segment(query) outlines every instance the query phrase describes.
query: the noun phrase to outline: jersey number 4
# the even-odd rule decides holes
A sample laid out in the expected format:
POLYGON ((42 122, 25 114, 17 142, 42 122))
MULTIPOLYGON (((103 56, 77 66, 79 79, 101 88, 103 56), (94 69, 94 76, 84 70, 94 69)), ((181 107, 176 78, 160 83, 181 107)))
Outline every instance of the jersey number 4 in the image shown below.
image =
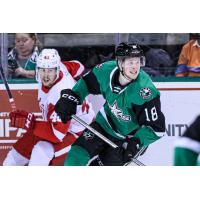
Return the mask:
POLYGON ((143 109, 145 110, 146 118, 147 121, 152 121, 150 120, 155 121, 158 119, 158 116, 155 105, 154 107, 150 109, 148 110, 147 108, 143 109), (149 111, 150 110, 150 113, 149 111))
POLYGON ((61 119, 60 118, 55 111, 51 114, 50 118, 52 122, 61 122, 61 119))

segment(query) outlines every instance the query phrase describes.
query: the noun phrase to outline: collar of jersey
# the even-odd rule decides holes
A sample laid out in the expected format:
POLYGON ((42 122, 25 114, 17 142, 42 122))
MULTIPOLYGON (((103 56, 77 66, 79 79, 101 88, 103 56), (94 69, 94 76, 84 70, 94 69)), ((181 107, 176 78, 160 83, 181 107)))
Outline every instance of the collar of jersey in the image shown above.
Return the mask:
POLYGON ((116 75, 118 68, 119 67, 115 67, 112 71, 110 75, 110 85, 109 83, 112 92, 118 94, 122 93, 125 89, 126 89, 127 85, 124 87, 119 85, 115 85, 114 83, 114 79, 115 77, 114 76, 116 75))
POLYGON ((197 41, 196 39, 193 45, 194 46, 198 47, 199 49, 200 47, 200 46, 197 41))

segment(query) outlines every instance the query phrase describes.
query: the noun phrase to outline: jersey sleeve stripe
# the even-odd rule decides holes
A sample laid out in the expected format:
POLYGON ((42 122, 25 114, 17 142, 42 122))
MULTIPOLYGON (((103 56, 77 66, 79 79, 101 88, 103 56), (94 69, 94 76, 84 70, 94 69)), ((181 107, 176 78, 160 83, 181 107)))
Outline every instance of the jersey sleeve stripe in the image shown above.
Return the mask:
POLYGON ((100 85, 96 77, 92 71, 89 71, 88 73, 83 76, 83 80, 84 80, 87 86, 87 88, 90 94, 101 94, 100 85))
POLYGON ((79 65, 79 66, 78 70, 77 70, 75 75, 72 77, 76 78, 79 77, 84 73, 85 69, 85 68, 81 63, 77 61, 72 61, 78 63, 79 65))
POLYGON ((200 153, 200 142, 199 142, 187 137, 180 137, 182 138, 178 138, 180 139, 176 141, 174 146, 178 148, 178 147, 188 149, 193 151, 197 153, 200 153))
POLYGON ((54 155, 56 156, 54 157, 58 157, 64 154, 68 153, 71 148, 71 146, 72 145, 68 146, 58 151, 56 151, 54 155))
POLYGON ((62 133, 54 128, 52 124, 52 128, 55 136, 61 141, 62 141, 65 136, 66 135, 62 133))

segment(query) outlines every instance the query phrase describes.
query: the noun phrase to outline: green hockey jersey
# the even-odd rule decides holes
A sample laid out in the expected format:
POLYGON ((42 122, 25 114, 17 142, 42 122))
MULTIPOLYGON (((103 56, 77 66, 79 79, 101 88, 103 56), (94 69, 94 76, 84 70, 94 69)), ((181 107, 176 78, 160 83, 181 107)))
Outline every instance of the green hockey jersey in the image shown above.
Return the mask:
POLYGON ((95 67, 81 78, 74 87, 73 90, 75 92, 79 95, 82 102, 87 94, 102 94, 106 102, 97 114, 96 120, 107 133, 119 139, 124 139, 128 135, 132 135, 135 137, 139 138, 140 142, 142 146, 146 146, 160 138, 155 132, 165 132, 165 119, 163 114, 161 111, 160 98, 160 94, 153 84, 149 76, 141 69, 137 79, 125 86, 121 86, 118 81, 119 77, 119 70, 117 66, 116 61, 109 61, 95 67))

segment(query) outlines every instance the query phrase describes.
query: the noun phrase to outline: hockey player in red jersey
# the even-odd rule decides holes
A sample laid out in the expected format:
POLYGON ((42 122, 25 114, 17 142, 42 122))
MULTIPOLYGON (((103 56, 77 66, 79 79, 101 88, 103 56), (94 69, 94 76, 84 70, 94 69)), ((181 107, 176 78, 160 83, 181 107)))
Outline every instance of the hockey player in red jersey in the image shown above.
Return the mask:
MULTIPOLYGON (((71 147, 71 145, 82 132, 85 128, 78 123, 72 120, 65 124, 61 120, 54 110, 54 105, 59 99, 61 90, 67 88, 71 89, 74 85, 76 81, 72 78, 71 73, 74 78, 78 78, 83 72, 84 68, 78 61, 71 61, 61 62, 60 57, 55 49, 44 49, 40 54, 37 60, 36 73, 36 79, 39 83, 38 98, 40 109, 42 113, 42 121, 38 121, 34 115, 25 111, 15 111, 10 113, 11 125, 17 127, 26 129, 27 131, 13 146, 13 147, 4 160, 3 165, 23 166, 24 165, 47 165, 57 165, 58 161, 60 161, 59 165, 62 165, 67 154, 71 147)), ((91 123, 95 115, 91 105, 86 98, 84 103, 77 108, 76 116, 78 116, 89 124, 91 123)))

